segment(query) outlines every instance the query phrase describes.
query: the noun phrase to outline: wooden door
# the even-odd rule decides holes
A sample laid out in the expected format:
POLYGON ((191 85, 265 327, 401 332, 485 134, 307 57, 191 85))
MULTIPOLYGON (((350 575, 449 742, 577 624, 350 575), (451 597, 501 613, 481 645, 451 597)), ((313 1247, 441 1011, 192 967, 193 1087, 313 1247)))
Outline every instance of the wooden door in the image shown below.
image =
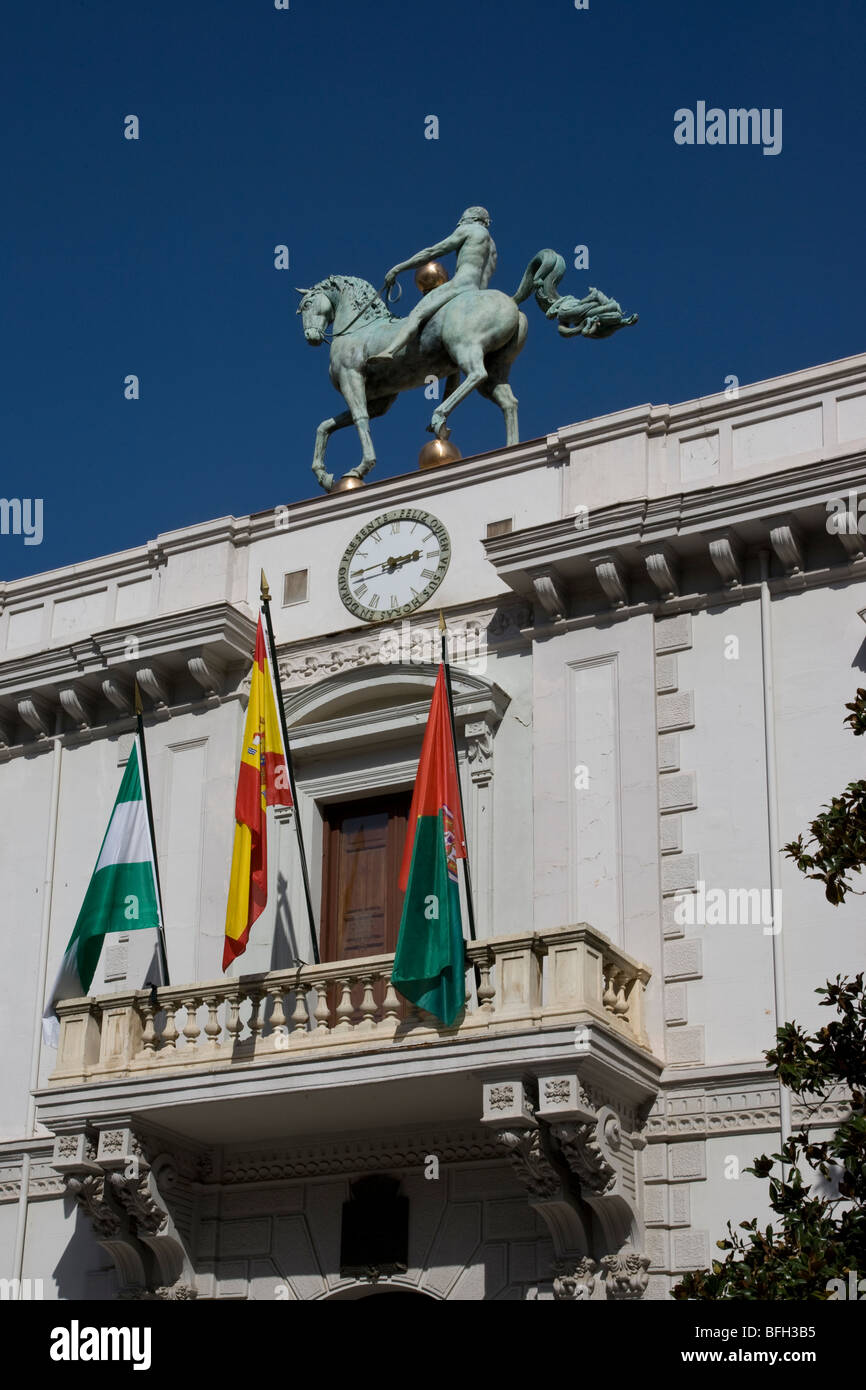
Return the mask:
POLYGON ((396 947, 402 904, 397 882, 407 827, 412 792, 406 792, 335 804, 327 808, 324 828, 322 942, 322 961, 344 960, 392 952, 396 947))

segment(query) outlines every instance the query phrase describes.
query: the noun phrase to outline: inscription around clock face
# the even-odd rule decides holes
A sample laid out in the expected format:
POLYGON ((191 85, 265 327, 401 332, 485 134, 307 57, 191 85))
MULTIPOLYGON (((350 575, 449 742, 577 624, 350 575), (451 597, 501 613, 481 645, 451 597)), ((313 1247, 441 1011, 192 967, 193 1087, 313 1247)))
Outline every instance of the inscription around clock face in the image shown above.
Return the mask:
POLYGON ((343 555, 338 571, 338 590, 344 606, 357 617, 369 622, 388 620, 408 615, 426 603, 442 582, 450 562, 451 542, 445 527, 438 519, 419 509, 405 508, 385 513, 373 519, 357 533, 343 555))

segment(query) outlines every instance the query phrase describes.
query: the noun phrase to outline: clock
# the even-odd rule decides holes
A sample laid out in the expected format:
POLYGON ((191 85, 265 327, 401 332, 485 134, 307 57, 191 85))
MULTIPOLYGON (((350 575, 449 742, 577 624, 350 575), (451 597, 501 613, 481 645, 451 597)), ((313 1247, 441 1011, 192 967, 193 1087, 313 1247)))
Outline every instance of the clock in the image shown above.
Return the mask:
POLYGON ((447 531, 440 521, 426 512, 411 507, 385 512, 368 522, 351 541, 342 558, 338 572, 338 590, 344 606, 357 617, 367 622, 390 620, 408 615, 427 602, 442 582, 450 562, 451 544, 447 531))

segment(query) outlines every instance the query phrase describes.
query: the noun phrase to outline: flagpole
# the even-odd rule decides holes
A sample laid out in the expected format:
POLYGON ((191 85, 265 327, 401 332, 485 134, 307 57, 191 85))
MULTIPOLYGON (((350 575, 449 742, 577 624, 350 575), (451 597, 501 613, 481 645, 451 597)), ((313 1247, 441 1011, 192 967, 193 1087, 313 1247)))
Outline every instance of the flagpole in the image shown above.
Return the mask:
POLYGON ((143 710, 138 680, 134 681, 134 705, 137 725, 138 741, 141 754, 141 767, 144 797, 150 838, 159 911, 159 921, 157 935, 157 943, 165 986, 170 984, 164 928, 164 917, 155 836, 143 720, 143 710))
POLYGON ((260 593, 262 609, 264 613, 272 674, 278 698, 277 702, 294 813, 294 817, 310 931, 314 962, 317 966, 320 962, 318 942, 301 820, 282 693, 279 670, 276 659, 274 637, 270 612, 270 593, 264 570, 262 568, 260 593))
POLYGON ((445 621, 440 608, 439 619, 441 657, 444 668, 447 697, 455 765, 466 854, 463 860, 465 881, 469 935, 471 941, 477 941, 469 859, 469 848, 466 827, 466 820, 462 788, 460 779, 457 752, 457 742, 450 668, 447 652, 447 642, 445 621))

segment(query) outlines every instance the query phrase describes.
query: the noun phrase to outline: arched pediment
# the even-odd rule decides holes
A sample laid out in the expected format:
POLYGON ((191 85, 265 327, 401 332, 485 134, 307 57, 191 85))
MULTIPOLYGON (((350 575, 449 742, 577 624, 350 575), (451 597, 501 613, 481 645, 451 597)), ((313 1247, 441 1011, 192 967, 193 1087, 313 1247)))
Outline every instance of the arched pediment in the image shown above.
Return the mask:
MULTIPOLYGON (((439 666, 432 663, 396 663, 387 665, 373 664, 333 674, 314 684, 292 692, 285 697, 286 716, 293 747, 303 752, 325 737, 330 742, 349 734, 356 740, 368 738, 384 742, 411 735, 426 719, 439 666)), ((494 733, 511 699, 494 681, 456 666, 450 666, 456 723, 459 732, 469 720, 483 720, 494 733)))

